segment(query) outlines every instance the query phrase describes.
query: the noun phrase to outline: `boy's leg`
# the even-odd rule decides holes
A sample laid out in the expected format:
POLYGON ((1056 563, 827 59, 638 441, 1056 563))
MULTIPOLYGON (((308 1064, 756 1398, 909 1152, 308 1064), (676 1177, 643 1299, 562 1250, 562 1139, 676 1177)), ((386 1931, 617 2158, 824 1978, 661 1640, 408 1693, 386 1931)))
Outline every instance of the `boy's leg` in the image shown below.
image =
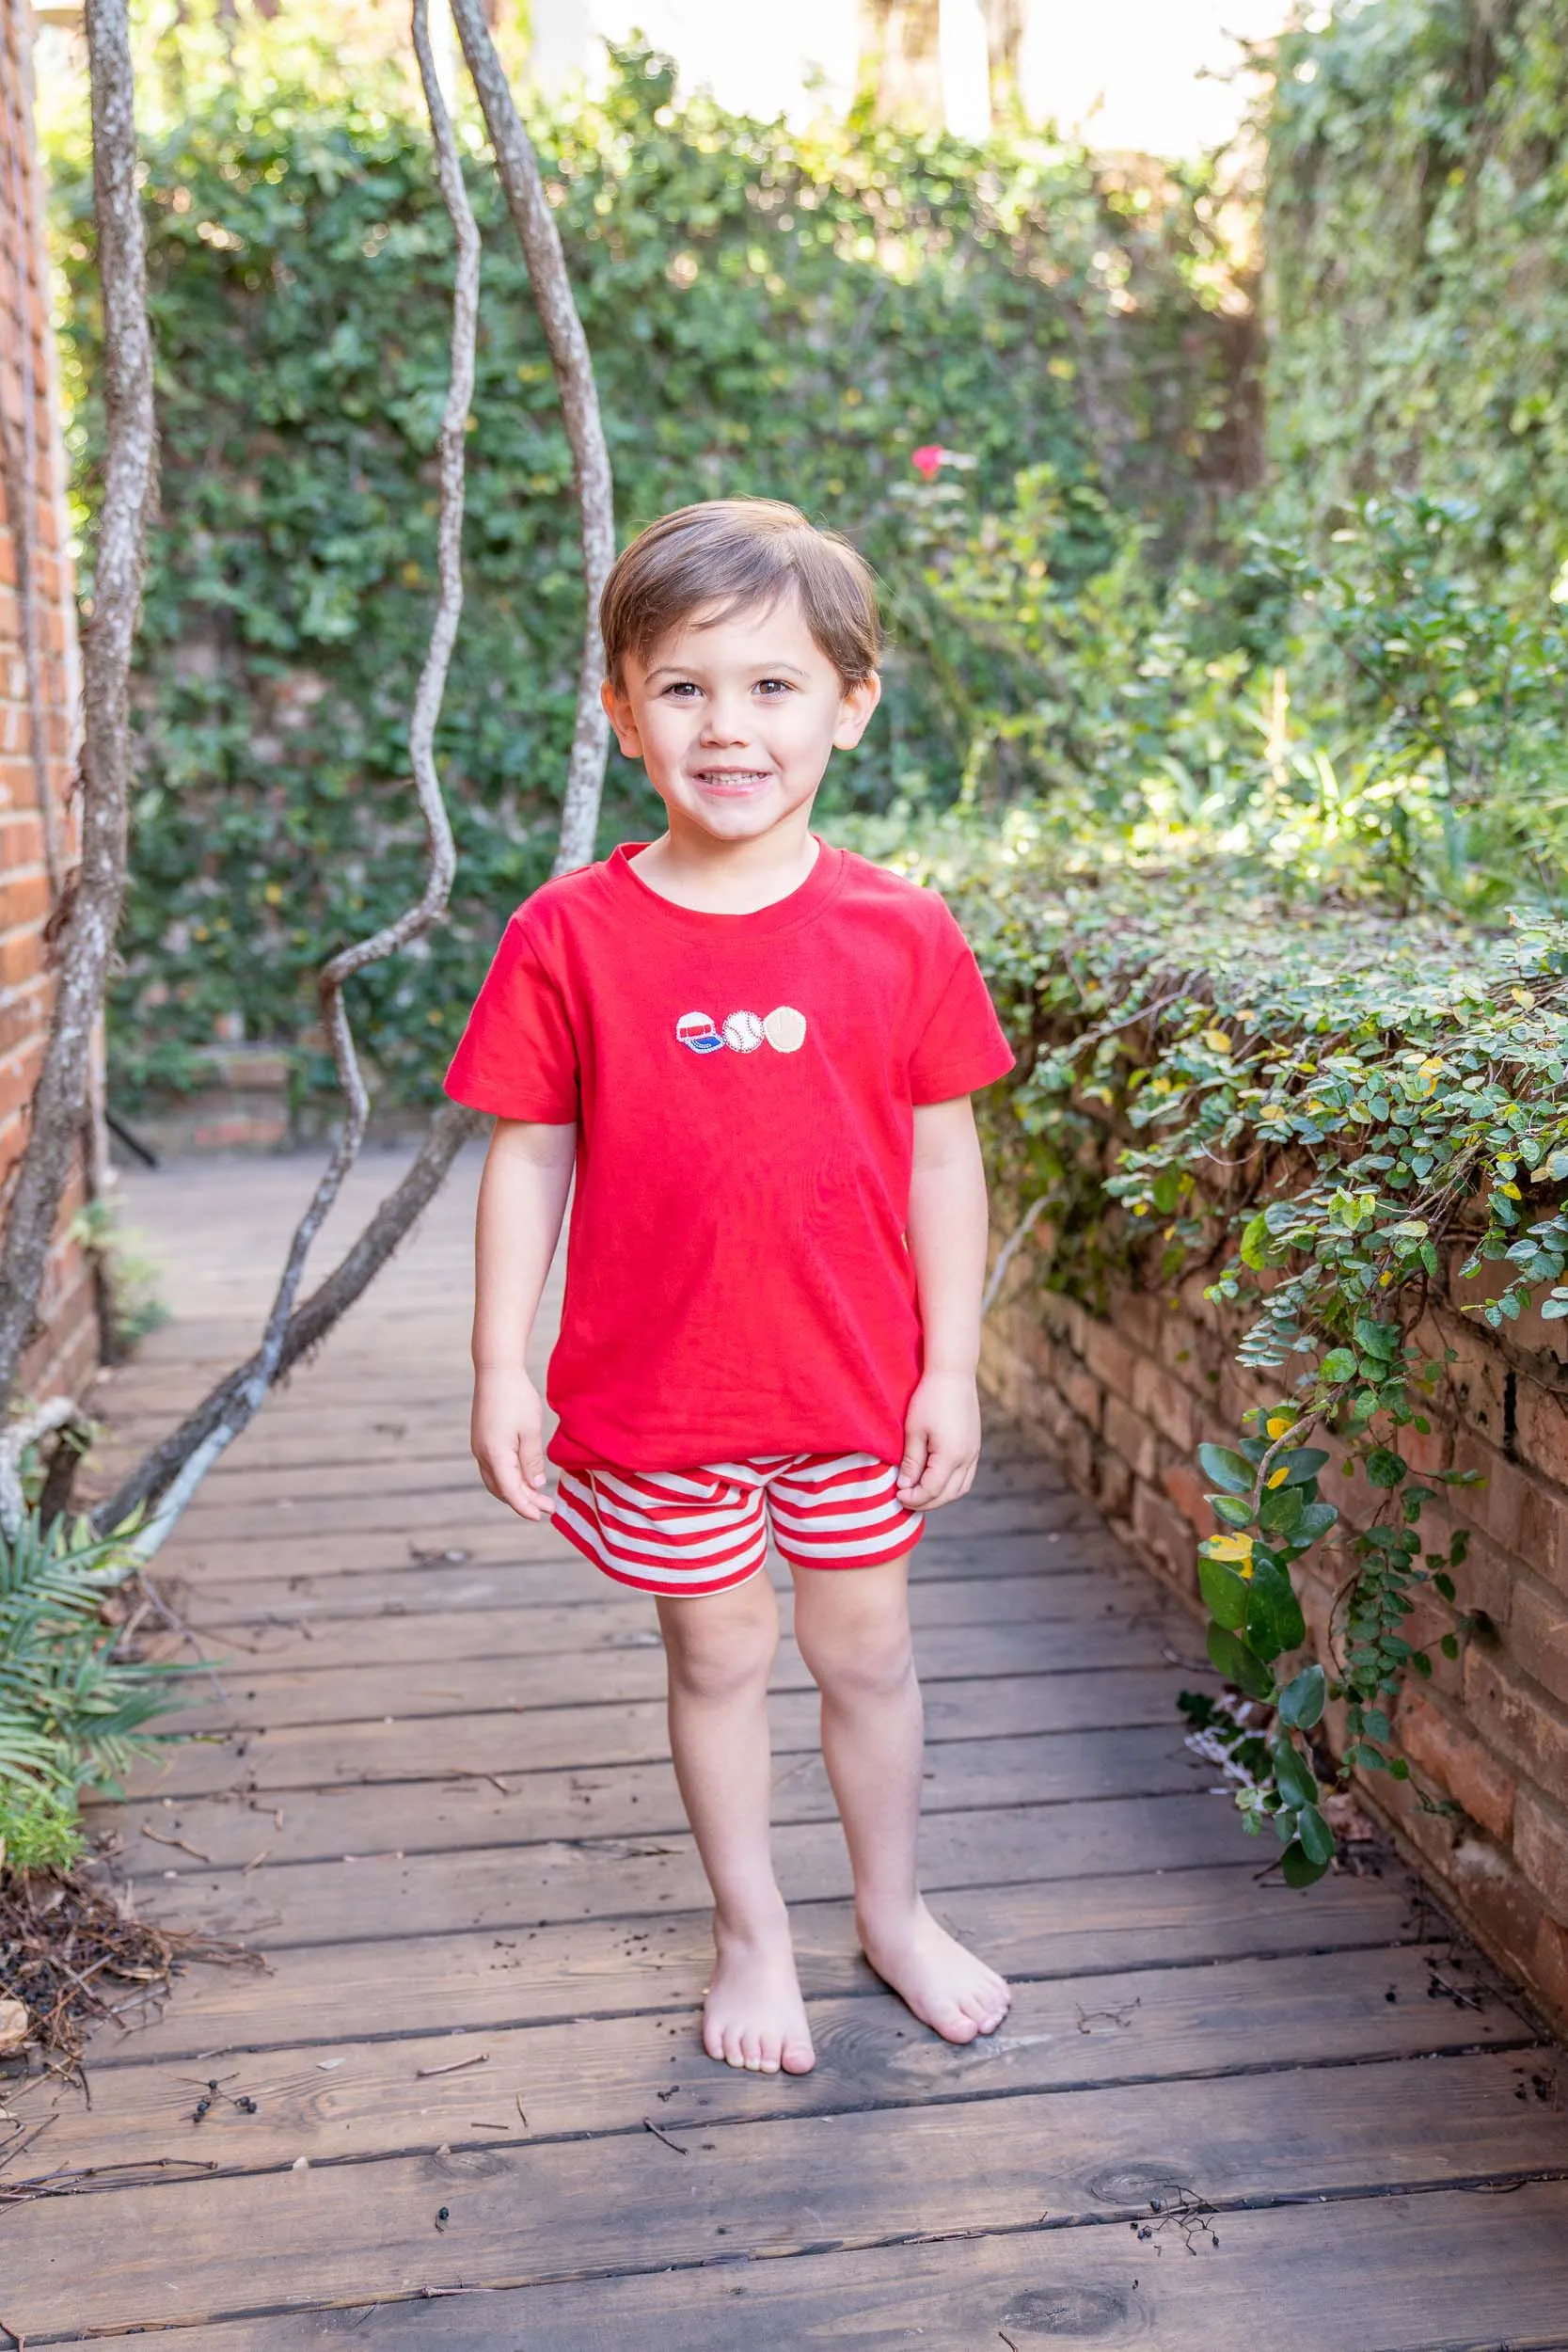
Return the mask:
POLYGON ((1006 1981, 934 1920, 918 1890, 916 1858, 923 1758, 923 1712, 909 1626, 907 1556, 878 1565, 839 1570, 797 1565, 795 1631, 800 1649, 821 1692, 822 1750, 846 1833, 854 1876, 858 1931, 869 1963, 921 2019, 951 2042, 963 2042, 996 2029, 1011 1999, 1006 1981))
POLYGON ((714 1899, 715 1965, 705 2006, 704 2042, 710 2057, 756 2071, 807 2073, 815 2061, 797 1975, 784 1905, 773 1873, 770 1840, 771 1764, 766 1690, 778 1638, 778 1606, 765 1572, 738 1585, 699 1597, 658 1597, 657 1608, 668 1659, 670 1734, 678 1784, 714 1899))

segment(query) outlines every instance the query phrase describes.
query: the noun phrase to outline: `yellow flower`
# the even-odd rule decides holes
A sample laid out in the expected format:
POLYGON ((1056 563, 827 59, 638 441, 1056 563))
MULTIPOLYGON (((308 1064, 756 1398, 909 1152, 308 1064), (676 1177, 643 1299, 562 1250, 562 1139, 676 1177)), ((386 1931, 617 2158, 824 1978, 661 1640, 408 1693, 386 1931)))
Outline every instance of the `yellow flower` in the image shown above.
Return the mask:
POLYGON ((1293 1417, 1283 1413, 1275 1413, 1269 1416, 1265 1422, 1266 1434, 1272 1438, 1282 1437, 1293 1424, 1293 1417))
POLYGON ((1271 1473, 1266 1482, 1267 1486, 1271 1491, 1285 1484, 1290 1475, 1289 1465, 1282 1465, 1271 1473))

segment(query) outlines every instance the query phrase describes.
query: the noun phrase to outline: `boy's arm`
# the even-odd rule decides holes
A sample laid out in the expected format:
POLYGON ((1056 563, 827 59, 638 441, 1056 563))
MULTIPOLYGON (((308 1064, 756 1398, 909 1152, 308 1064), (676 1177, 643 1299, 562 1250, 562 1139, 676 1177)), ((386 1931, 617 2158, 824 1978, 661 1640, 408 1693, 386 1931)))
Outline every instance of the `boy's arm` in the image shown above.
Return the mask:
POLYGON ((965 1493, 974 1481, 980 1449, 980 1419, 976 1381, 988 1232, 986 1182, 970 1101, 966 1096, 914 1107, 914 1152, 907 1235, 916 1275, 924 1339, 923 1374, 907 1415, 905 1450, 898 1475, 897 1498, 908 1509, 932 1509, 965 1493))
POLYGON ((552 1506, 546 1488, 542 1400, 527 1372, 525 1359, 531 1330, 559 1238, 576 1154, 577 1126, 497 1120, 481 1184, 477 1217, 475 1302, 472 1346, 475 1378, 470 1443, 487 1488, 526 1518, 537 1520, 552 1506))

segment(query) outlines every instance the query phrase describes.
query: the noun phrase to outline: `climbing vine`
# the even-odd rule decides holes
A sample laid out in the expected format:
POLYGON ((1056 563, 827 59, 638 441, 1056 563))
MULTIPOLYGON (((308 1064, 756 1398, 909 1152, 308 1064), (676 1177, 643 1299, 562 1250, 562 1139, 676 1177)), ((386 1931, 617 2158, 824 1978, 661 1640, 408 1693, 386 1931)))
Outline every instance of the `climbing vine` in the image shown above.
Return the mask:
POLYGON ((1193 1703, 1234 1766, 1247 1827, 1274 1829, 1290 1883, 1310 1884, 1335 1852, 1313 1733, 1337 1708, 1335 1779, 1409 1770, 1394 1746, 1393 1715, 1406 1677, 1431 1675, 1433 1647, 1455 1658, 1471 1621, 1455 1606, 1465 1532, 1425 1537, 1421 1524, 1445 1487, 1473 1483, 1475 1472, 1445 1456, 1443 1391, 1451 1358, 1438 1318, 1455 1304, 1493 1327, 1568 1315, 1568 925, 1546 914, 1456 941, 1451 925, 1371 911, 1304 912, 1243 871, 1048 882, 1016 827, 1006 851, 934 869, 953 895, 1023 1051, 1019 1077, 990 1104, 988 1141, 1009 1199, 1045 1200, 1046 1280, 1100 1305, 1118 1279, 1167 1293, 1200 1268, 1257 1393, 1231 1442, 1198 1447, 1216 1527, 1199 1549, 1211 1663, 1247 1704, 1193 1703), (1305 1664, 1299 1569, 1329 1555, 1337 1575, 1327 1658, 1305 1664))

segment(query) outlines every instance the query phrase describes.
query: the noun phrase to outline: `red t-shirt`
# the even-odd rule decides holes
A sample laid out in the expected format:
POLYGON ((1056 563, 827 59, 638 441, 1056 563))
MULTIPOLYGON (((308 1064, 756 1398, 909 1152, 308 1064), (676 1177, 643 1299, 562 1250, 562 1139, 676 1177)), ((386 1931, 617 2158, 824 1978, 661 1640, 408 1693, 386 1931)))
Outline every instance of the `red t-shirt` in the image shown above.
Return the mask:
POLYGON ((916 1287, 905 1234, 912 1166, 912 1105, 964 1095, 1003 1076, 1013 1061, 968 944, 941 898, 825 843, 807 880, 784 900, 745 915, 701 913, 668 902, 637 878, 638 844, 542 887, 513 915, 446 1079, 452 1098, 505 1120, 580 1124, 562 1325, 546 1385, 561 1423, 549 1450, 558 1464, 655 1470, 774 1453, 860 1451, 896 1460, 921 1361, 916 1287))

